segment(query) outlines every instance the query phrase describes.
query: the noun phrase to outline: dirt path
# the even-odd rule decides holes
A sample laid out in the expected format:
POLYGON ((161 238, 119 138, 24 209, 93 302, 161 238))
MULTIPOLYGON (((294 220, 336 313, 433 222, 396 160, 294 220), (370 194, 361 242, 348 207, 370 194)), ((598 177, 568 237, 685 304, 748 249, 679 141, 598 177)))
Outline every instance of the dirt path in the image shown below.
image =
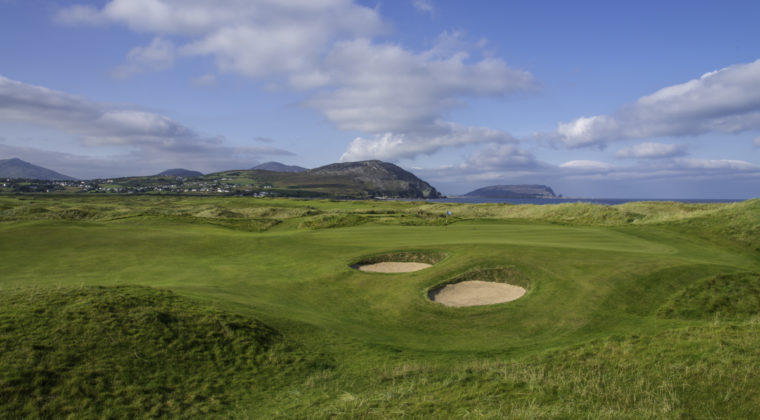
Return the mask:
POLYGON ((382 262, 373 264, 363 265, 357 267, 360 271, 386 273, 399 273, 419 271, 420 270, 431 267, 431 264, 410 262, 382 262))
POLYGON ((485 305, 501 303, 512 301, 518 299, 523 296, 526 292, 524 288, 504 283, 479 281, 479 279, 474 281, 466 281, 448 285, 429 294, 430 299, 436 302, 448 306, 459 307, 485 305))

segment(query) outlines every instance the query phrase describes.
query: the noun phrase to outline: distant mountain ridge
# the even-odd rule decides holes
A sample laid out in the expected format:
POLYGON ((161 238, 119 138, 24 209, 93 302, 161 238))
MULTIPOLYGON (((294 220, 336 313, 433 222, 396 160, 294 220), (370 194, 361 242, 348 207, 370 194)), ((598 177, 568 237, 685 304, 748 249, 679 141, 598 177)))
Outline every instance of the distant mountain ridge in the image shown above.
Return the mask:
POLYGON ((187 177, 198 177, 203 176, 203 173, 198 171, 189 170, 181 168, 176 168, 172 169, 168 169, 156 175, 159 176, 166 176, 187 177))
POLYGON ((473 197, 496 198, 553 198, 557 197, 552 189, 546 185, 532 184, 527 185, 496 185, 479 188, 464 195, 466 196, 473 197))
MULTIPOLYGON (((207 174, 180 168, 170 169, 153 176, 138 176, 107 179, 92 179, 81 192, 137 193, 208 194, 223 194, 290 197, 361 199, 374 198, 408 198, 415 199, 442 198, 441 194, 432 186, 411 173, 393 164, 376 160, 336 163, 309 170, 285 172, 261 169, 223 171, 207 174), (177 179, 166 180, 169 176, 177 179)), ((29 178, 41 180, 75 180, 68 176, 15 159, 0 161, 0 177, 11 178, 29 178)))
POLYGON ((52 170, 32 164, 17 158, 0 160, 0 178, 18 178, 42 180, 76 180, 76 178, 62 174, 52 170))
POLYGON ((278 172, 303 172, 309 170, 306 168, 294 165, 286 165, 279 162, 271 161, 269 162, 263 163, 253 167, 252 170, 264 170, 278 172))

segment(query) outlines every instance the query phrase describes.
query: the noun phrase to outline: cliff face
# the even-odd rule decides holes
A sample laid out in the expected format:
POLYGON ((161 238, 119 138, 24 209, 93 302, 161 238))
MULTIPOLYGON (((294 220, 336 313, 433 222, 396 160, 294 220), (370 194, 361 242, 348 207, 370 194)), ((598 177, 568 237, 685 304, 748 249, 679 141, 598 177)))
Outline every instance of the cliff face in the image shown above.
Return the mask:
POLYGON ((324 166, 307 171, 307 174, 317 177, 349 177, 352 182, 372 195, 407 198, 440 198, 441 194, 433 187, 413 174, 393 164, 376 160, 354 162, 338 163, 324 166))
POLYGON ((497 185, 484 187, 465 194, 466 196, 492 198, 552 198, 557 197, 550 187, 543 185, 532 184, 534 185, 497 185))

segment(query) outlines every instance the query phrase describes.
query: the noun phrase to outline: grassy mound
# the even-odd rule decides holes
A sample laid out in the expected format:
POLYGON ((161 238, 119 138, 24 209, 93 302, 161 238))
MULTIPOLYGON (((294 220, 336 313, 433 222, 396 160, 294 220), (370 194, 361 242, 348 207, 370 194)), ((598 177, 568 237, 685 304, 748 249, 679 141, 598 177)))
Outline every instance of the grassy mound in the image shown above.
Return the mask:
POLYGON ((72 415, 79 417, 182 417, 212 414, 221 410, 225 411, 245 394, 253 393, 273 384, 274 375, 298 369, 298 351, 289 347, 276 331, 258 321, 213 310, 166 291, 143 287, 89 287, 78 289, 42 289, 3 291, 0 299, 0 418, 57 417, 72 415))
POLYGON ((418 251, 398 251, 400 252, 395 252, 373 255, 365 257, 349 265, 356 266, 373 264, 385 262, 405 262, 424 263, 434 265, 446 258, 447 254, 440 252, 418 251))
POLYGON ((707 319, 716 317, 732 319, 743 318, 760 314, 760 273, 742 272, 743 273, 722 274, 699 281, 680 292, 672 298, 658 310, 658 316, 672 318, 707 319))
POLYGON ((299 225, 300 228, 309 229, 322 229, 357 226, 368 222, 367 218, 354 214, 341 214, 337 213, 335 214, 328 214, 315 216, 303 221, 299 225))

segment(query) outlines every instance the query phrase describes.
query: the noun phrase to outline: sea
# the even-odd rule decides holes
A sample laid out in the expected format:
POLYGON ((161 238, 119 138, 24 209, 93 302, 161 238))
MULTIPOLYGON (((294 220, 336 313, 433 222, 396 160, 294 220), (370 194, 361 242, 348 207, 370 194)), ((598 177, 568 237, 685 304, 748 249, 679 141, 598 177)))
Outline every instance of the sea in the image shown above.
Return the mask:
POLYGON ((570 203, 585 203, 607 205, 616 205, 631 202, 649 201, 662 202, 701 203, 729 203, 745 201, 745 199, 641 199, 629 198, 625 199, 613 198, 495 198, 475 197, 453 196, 445 198, 424 200, 429 202, 452 203, 497 203, 520 204, 533 204, 540 205, 570 203))

